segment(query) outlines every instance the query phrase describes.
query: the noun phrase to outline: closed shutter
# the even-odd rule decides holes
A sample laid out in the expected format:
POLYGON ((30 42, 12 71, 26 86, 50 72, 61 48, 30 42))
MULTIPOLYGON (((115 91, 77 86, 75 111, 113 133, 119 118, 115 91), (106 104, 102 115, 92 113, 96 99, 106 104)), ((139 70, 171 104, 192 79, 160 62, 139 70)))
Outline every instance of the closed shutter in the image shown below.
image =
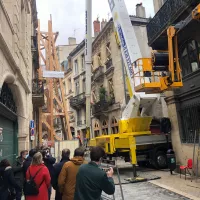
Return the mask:
POLYGON ((4 159, 8 159, 12 164, 13 162, 13 161, 16 156, 14 150, 15 152, 14 143, 14 139, 15 141, 14 134, 14 122, 2 116, 0 116, 0 127, 3 128, 3 132, 2 136, 4 136, 0 138, 0 160, 4 159))

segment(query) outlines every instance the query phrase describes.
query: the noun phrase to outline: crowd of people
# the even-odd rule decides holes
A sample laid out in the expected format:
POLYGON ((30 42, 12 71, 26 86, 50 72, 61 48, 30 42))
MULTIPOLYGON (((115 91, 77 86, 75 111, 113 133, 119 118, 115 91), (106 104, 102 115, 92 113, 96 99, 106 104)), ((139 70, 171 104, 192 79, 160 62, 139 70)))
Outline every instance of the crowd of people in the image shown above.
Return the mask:
POLYGON ((84 160, 85 148, 80 147, 74 150, 74 154, 72 159, 70 159, 70 149, 62 149, 62 159, 57 164, 55 158, 51 156, 50 149, 46 148, 39 149, 31 149, 29 152, 25 150, 21 152, 12 167, 7 159, 1 160, 0 165, 0 200, 21 200, 24 195, 26 200, 51 200, 52 188, 55 190, 55 200, 100 200, 102 191, 110 195, 114 194, 115 190, 115 187, 113 179, 113 169, 111 168, 106 172, 100 169, 99 166, 101 160, 105 155, 104 150, 100 147, 95 147, 90 150, 90 157, 91 161, 88 163, 84 160))

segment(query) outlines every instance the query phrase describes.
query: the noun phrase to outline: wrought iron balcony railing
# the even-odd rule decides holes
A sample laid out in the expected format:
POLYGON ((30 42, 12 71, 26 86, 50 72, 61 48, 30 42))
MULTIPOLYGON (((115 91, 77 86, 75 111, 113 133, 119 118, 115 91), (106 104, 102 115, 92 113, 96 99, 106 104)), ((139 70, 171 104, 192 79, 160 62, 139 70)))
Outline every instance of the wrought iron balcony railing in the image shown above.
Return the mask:
POLYGON ((109 107, 109 102, 105 100, 100 100, 99 102, 95 103, 92 107, 92 111, 93 115, 94 115, 104 112, 108 111, 109 107))
POLYGON ((105 63, 106 67, 106 70, 108 70, 113 66, 112 59, 110 59, 105 63))
POLYGON ((94 70, 93 75, 93 81, 95 81, 99 80, 99 78, 103 77, 104 73, 104 67, 103 66, 99 66, 98 68, 94 70))
POLYGON ((85 93, 82 93, 70 99, 70 106, 76 109, 78 109, 84 105, 85 105, 86 101, 85 93))
POLYGON ((32 94, 35 95, 44 95, 44 88, 43 81, 38 79, 33 79, 32 82, 32 94))
POLYGON ((191 6, 194 7, 198 4, 199 0, 167 0, 164 4, 156 14, 147 25, 147 28, 148 40, 150 47, 154 42, 167 28, 177 20, 179 16, 181 16, 186 9, 191 6))
POLYGON ((32 92, 33 104, 36 106, 43 106, 44 104, 44 88, 43 81, 38 79, 33 79, 32 82, 32 92))

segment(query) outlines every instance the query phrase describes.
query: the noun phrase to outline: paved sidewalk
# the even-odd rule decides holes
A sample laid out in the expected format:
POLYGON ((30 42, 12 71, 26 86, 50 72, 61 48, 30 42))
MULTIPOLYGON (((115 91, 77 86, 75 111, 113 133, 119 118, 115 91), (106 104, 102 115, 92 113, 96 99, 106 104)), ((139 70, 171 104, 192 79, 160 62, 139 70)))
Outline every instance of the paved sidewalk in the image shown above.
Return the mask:
POLYGON ((157 180, 149 181, 152 183, 156 185, 172 191, 176 193, 180 194, 187 197, 188 198, 196 200, 200 200, 200 180, 193 180, 191 183, 191 177, 189 176, 187 176, 186 181, 184 176, 183 175, 181 179, 179 175, 179 174, 172 175, 171 176, 169 172, 158 171, 154 171, 156 172, 150 172, 153 173, 156 175, 161 177, 161 179, 157 180))

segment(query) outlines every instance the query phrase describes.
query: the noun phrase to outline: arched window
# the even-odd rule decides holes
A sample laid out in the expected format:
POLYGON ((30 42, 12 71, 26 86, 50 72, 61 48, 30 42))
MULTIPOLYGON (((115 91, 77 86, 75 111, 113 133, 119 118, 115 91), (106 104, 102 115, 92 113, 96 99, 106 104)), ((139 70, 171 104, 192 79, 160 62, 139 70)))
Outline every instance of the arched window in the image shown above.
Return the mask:
POLYGON ((96 137, 100 136, 100 127, 98 122, 96 121, 95 120, 94 129, 94 136, 96 137))
POLYGON ((200 45, 197 41, 193 40, 190 40, 186 42, 180 50, 179 54, 181 69, 182 67, 182 73, 183 77, 193 72, 197 71, 200 67, 200 62, 199 64, 200 56, 200 45))
POLYGON ((112 134, 114 134, 118 133, 119 129, 118 126, 118 122, 114 116, 111 121, 111 126, 112 134))
POLYGON ((102 134, 104 135, 108 135, 108 123, 105 119, 102 123, 102 134))

